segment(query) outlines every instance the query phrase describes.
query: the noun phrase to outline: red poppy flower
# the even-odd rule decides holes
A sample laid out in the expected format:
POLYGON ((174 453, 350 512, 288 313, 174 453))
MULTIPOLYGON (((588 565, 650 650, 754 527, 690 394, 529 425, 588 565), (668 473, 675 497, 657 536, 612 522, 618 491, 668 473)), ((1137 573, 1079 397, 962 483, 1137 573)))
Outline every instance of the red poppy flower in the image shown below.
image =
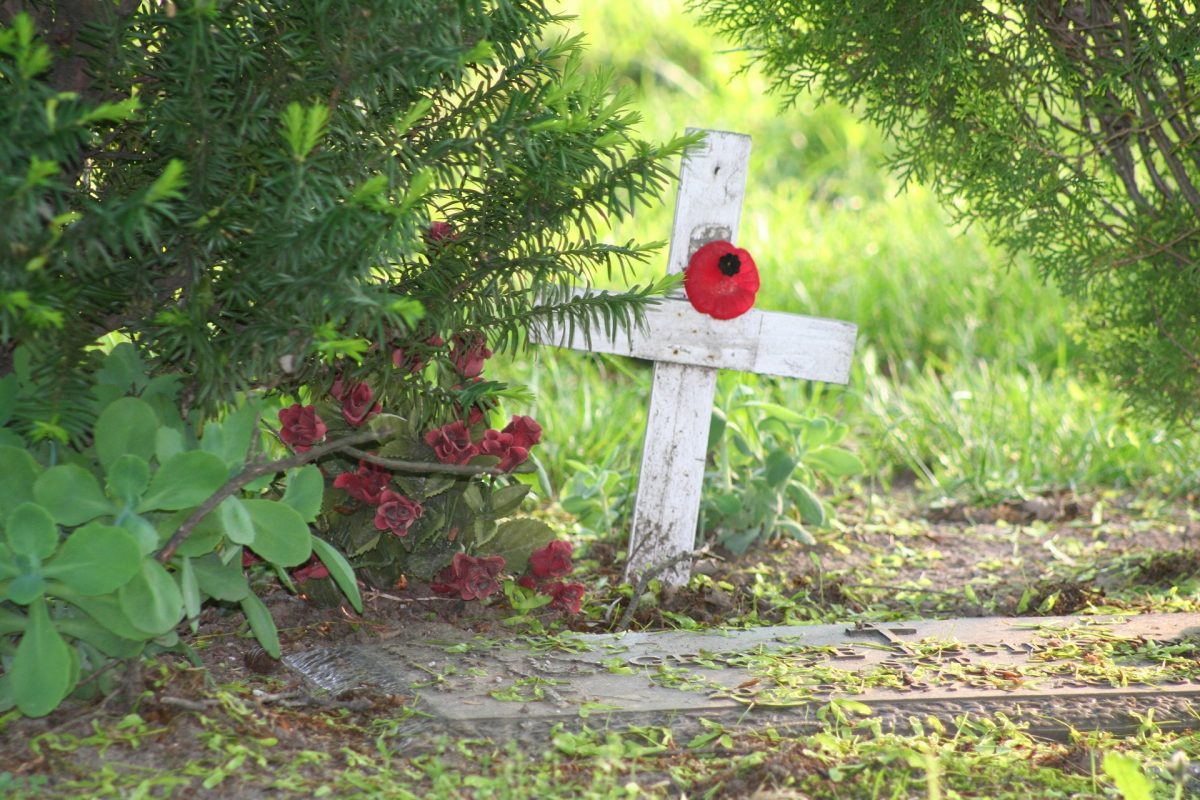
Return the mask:
POLYGON ((738 248, 728 241, 719 240, 704 244, 691 258, 685 273, 684 287, 688 298, 696 310, 722 320, 732 319, 746 312, 753 306, 756 294, 760 287, 760 279, 754 260, 746 250, 738 248))

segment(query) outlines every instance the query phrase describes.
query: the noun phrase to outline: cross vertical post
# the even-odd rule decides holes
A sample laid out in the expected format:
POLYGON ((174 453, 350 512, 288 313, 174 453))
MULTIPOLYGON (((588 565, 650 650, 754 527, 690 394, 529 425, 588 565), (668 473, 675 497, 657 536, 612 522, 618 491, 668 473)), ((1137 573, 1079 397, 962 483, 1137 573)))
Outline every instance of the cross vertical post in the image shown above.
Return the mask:
MULTIPOLYGON (((644 571, 694 550, 717 373, 716 367, 663 362, 656 362, 624 580, 633 581, 644 571)), ((736 241, 748 169, 751 137, 731 132, 709 131, 703 144, 688 152, 682 161, 668 261, 668 273, 684 272, 692 255, 704 244, 714 240, 736 241)), ((690 564, 684 561, 665 569, 660 578, 668 586, 684 586, 690 574, 690 564)))

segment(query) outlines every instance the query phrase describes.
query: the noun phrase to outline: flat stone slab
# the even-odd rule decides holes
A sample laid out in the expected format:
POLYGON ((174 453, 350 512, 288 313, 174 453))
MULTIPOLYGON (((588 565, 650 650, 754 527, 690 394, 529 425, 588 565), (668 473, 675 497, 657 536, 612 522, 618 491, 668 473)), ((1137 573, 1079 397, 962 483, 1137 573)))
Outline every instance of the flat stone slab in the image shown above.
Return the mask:
POLYGON ((1004 714, 1036 735, 1060 738, 1071 729, 1130 733, 1151 710, 1156 724, 1173 729, 1200 727, 1200 614, 925 620, 896 623, 773 627, 721 632, 664 632, 446 641, 396 641, 340 648, 319 648, 287 655, 282 660, 315 687, 336 695, 356 689, 409 698, 426 728, 491 738, 540 736, 553 727, 667 725, 684 732, 699 729, 700 719, 731 725, 816 730, 836 720, 875 719, 886 730, 906 731, 932 716, 950 727, 963 716, 1004 714))

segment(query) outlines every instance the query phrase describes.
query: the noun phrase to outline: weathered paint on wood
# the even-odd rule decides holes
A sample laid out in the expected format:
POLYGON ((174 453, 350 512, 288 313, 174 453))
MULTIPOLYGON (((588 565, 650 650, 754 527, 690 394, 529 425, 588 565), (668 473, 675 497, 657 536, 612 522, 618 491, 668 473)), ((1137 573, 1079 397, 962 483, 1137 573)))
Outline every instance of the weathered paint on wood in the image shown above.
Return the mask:
MULTIPOLYGON (((694 549, 717 368, 829 382, 847 382, 857 327, 838 321, 753 310, 733 320, 719 321, 695 311, 685 299, 670 298, 648 311, 643 328, 606 339, 593 331, 589 342, 579 330, 545 329, 530 331, 532 342, 649 359, 656 362, 625 576, 632 581, 647 570, 682 557, 694 549)), ((709 131, 703 145, 687 154, 682 164, 667 271, 683 272, 692 254, 707 242, 720 239, 736 241, 749 159, 750 137, 741 134, 709 131)), ((679 587, 687 582, 691 564, 683 560, 660 574, 664 585, 679 587)))
MULTIPOLYGON (((608 339, 592 330, 590 340, 580 328, 530 331, 530 340, 535 343, 664 362, 834 383, 847 383, 857 330, 855 325, 841 321, 753 309, 742 316, 729 320, 718 320, 696 311, 687 300, 669 298, 646 310, 644 326, 608 339)), ((578 295, 586 294, 588 290, 576 290, 578 295)))

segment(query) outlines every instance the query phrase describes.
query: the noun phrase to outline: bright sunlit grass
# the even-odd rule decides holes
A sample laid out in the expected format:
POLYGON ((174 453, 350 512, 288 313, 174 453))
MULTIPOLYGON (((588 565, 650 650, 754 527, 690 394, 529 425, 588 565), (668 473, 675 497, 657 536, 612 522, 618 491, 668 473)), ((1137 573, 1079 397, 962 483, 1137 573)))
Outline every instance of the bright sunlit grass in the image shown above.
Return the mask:
MULTIPOLYGON (((911 474, 928 495, 988 501, 1051 488, 1123 487, 1142 493, 1182 494, 1200 488, 1200 441, 1194 433, 1169 432, 1158 424, 1130 417, 1121 396, 1086 371, 1086 353, 1071 339, 1072 308, 1026 264, 991 247, 982 229, 956 226, 928 189, 901 183, 882 165, 888 148, 877 132, 845 108, 808 99, 786 110, 768 91, 769 81, 754 70, 741 71, 747 60, 686 15, 681 0, 570 0, 561 9, 579 18, 568 26, 586 34, 592 67, 613 70, 615 83, 635 86, 646 138, 663 139, 688 127, 734 130, 754 137, 739 243, 754 254, 764 280, 758 307, 853 321, 860 329, 851 382, 846 389, 723 374, 721 397, 733 381, 755 387, 761 399, 838 417, 850 425, 852 446, 870 469, 866 480, 887 487, 896 476, 911 474)), ((637 469, 651 374, 647 364, 545 350, 514 365, 509 375, 532 386, 540 397, 534 412, 552 432, 541 456, 555 486, 563 486, 572 474, 568 459, 630 474, 637 469)), ((674 197, 616 224, 611 240, 663 241, 670 233, 674 197)), ((662 274, 666 252, 648 266, 642 280, 662 274)))

